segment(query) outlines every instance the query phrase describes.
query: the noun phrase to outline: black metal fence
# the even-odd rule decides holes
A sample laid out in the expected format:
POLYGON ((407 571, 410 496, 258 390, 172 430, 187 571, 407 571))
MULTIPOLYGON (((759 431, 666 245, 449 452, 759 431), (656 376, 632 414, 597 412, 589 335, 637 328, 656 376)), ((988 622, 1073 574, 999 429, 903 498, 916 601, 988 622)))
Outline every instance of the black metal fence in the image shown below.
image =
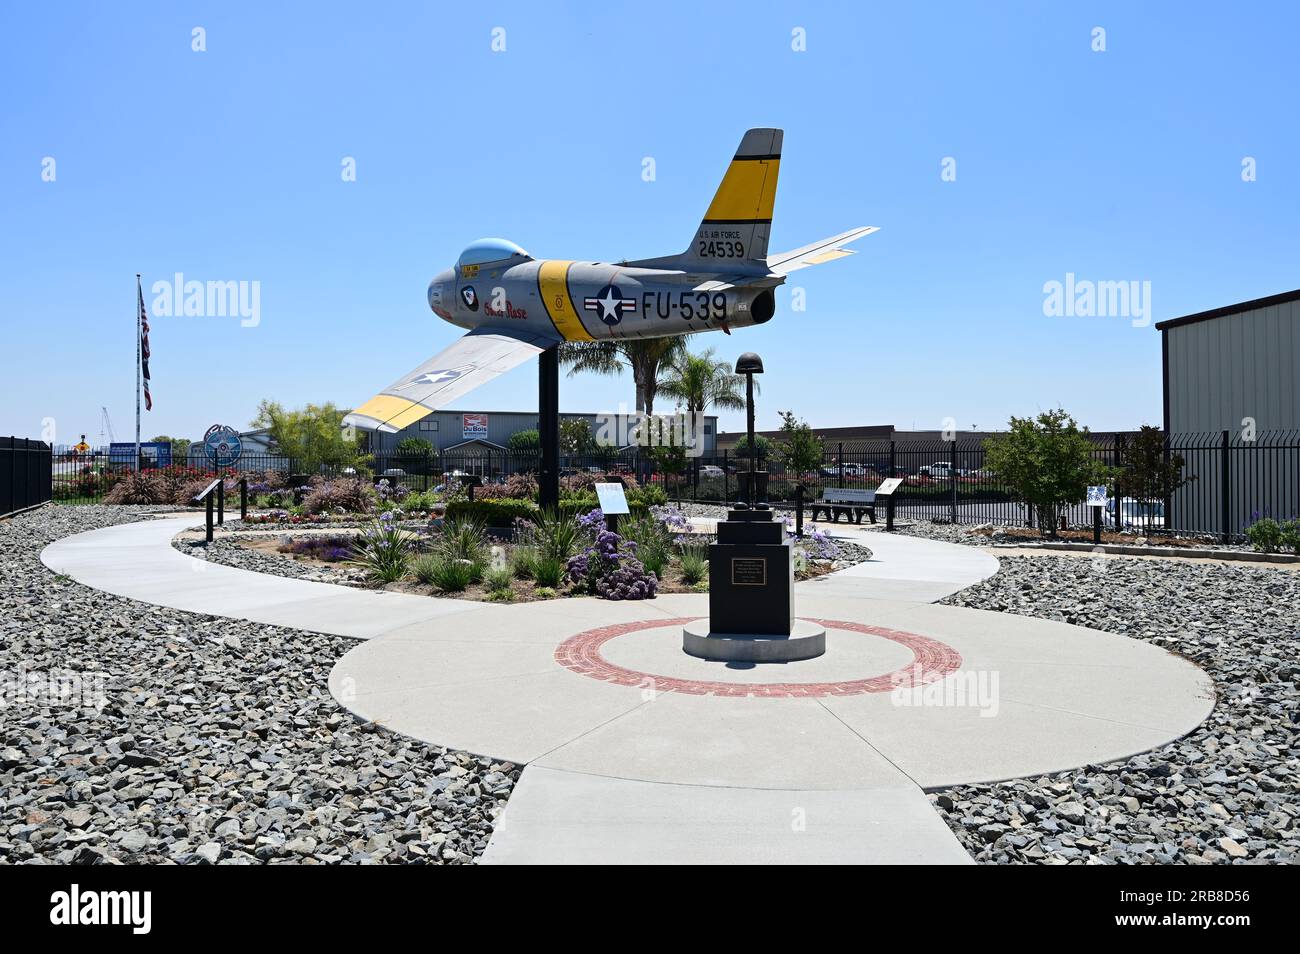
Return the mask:
MULTIPOLYGON (((759 466, 769 473, 769 500, 778 506, 793 505, 796 487, 803 486, 805 500, 814 500, 827 488, 875 489, 888 476, 904 481, 894 495, 896 518, 1032 526, 1039 517, 1018 498, 1017 492, 987 466, 986 438, 965 438, 958 440, 863 441, 826 444, 819 467, 793 471, 774 453, 759 456, 759 466)), ((1156 502, 1143 523, 1149 530, 1204 533, 1235 538, 1258 517, 1300 518, 1300 432, 1262 432, 1251 441, 1236 432, 1172 435, 1165 440, 1165 455, 1182 459, 1185 484, 1164 500, 1156 502)), ((217 475, 247 474, 255 497, 277 484, 304 485, 312 476, 335 477, 358 472, 376 482, 383 479, 423 491, 440 487, 462 475, 476 475, 488 483, 538 471, 539 453, 481 446, 438 455, 376 454, 360 469, 328 464, 312 467, 280 455, 250 454, 231 467, 175 466, 163 468, 176 486, 208 480, 217 475)), ((561 477, 572 485, 585 475, 613 473, 662 487, 670 500, 716 503, 735 502, 739 492, 738 473, 749 468, 749 458, 728 453, 678 460, 676 466, 650 450, 631 448, 560 457, 561 477)), ((104 452, 84 455, 55 454, 51 464, 53 498, 67 502, 98 502, 131 469, 130 461, 111 460, 104 452)), ((1135 434, 1092 435, 1092 454, 1099 463, 1121 470, 1135 434)), ((1093 511, 1081 501, 1061 509, 1067 526, 1090 527, 1093 511)))
POLYGON ((50 445, 40 441, 11 437, 0 438, 0 517, 50 501, 52 492, 52 453, 50 445))

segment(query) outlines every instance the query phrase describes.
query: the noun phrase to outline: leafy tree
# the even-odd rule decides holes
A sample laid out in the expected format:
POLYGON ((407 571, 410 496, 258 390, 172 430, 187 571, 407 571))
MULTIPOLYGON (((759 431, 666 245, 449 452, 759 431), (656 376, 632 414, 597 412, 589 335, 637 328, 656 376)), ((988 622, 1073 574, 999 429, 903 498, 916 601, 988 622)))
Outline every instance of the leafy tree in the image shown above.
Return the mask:
MULTIPOLYGON (((760 461, 770 458, 772 450, 772 443, 766 436, 756 433, 754 443, 760 461)), ((733 450, 734 456, 738 458, 747 458, 751 456, 749 446, 748 433, 740 437, 733 450)))
POLYGON ((789 473, 800 473, 817 470, 822 464, 824 459, 824 445, 822 439, 815 434, 808 422, 797 420, 792 411, 782 411, 781 415, 783 423, 781 429, 782 435, 777 450, 777 457, 784 465, 789 473))
POLYGON ((651 415, 659 386, 660 372, 675 356, 686 350, 685 339, 679 336, 588 342, 567 342, 560 345, 559 360, 569 368, 569 377, 586 371, 606 375, 618 375, 625 366, 632 371, 635 389, 635 411, 651 415))
POLYGON ((715 358, 713 349, 709 348, 695 355, 684 348, 674 356, 662 371, 658 386, 659 393, 676 400, 691 417, 705 413, 711 407, 730 410, 743 410, 745 406, 744 376, 733 373, 732 364, 715 358))
POLYGON ((1184 457, 1175 453, 1166 454, 1165 436, 1161 428, 1143 424, 1138 433, 1124 447, 1120 462, 1121 471, 1115 478, 1116 498, 1129 497, 1139 502, 1139 506, 1155 501, 1163 501, 1172 496, 1175 491, 1196 477, 1183 475, 1184 457))
POLYGON ((587 454, 594 443, 590 425, 585 419, 577 418, 570 418, 560 421, 559 438, 560 448, 563 453, 577 455, 587 454))
POLYGON ((398 442, 395 448, 395 452, 400 455, 422 455, 429 456, 437 454, 437 450, 431 441, 417 436, 410 436, 398 442))
POLYGON ((1087 485, 1104 483, 1110 471, 1093 457, 1093 445, 1071 416, 1062 409, 1042 412, 1035 418, 1010 418, 1009 432, 990 438, 986 446, 986 463, 1028 504, 1036 508, 1041 529, 1054 538, 1057 534, 1061 506, 1082 501, 1086 496, 1087 485))
POLYGON ((540 448, 540 438, 539 431, 535 429, 519 430, 510 435, 507 444, 510 451, 517 453, 537 452, 540 448))
POLYGON ((411 436, 398 441, 393 452, 403 460, 393 463, 394 466, 399 466, 410 474, 423 475, 434 473, 436 469, 435 465, 438 452, 433 442, 421 437, 411 436))
POLYGON ((272 447, 279 453, 291 458, 296 466, 308 473, 316 473, 324 466, 358 465, 366 458, 358 439, 350 428, 345 430, 342 421, 347 411, 337 408, 332 402, 320 405, 308 404, 301 409, 287 410, 278 402, 263 399, 251 426, 267 429, 272 447))

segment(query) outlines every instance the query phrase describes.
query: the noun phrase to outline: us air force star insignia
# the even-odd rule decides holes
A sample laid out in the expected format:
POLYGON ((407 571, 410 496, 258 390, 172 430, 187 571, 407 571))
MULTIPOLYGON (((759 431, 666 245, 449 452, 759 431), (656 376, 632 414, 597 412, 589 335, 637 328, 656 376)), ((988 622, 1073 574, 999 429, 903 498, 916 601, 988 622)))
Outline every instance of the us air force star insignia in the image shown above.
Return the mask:
POLYGON ((595 297, 588 297, 584 299, 584 310, 597 312, 601 321, 611 326, 619 323, 623 314, 636 309, 636 300, 632 298, 624 298, 620 289, 616 286, 608 284, 598 292, 595 297))
POLYGON ((465 366, 458 368, 432 371, 422 373, 409 381, 392 390, 399 391, 419 385, 436 385, 456 380, 472 368, 465 366))

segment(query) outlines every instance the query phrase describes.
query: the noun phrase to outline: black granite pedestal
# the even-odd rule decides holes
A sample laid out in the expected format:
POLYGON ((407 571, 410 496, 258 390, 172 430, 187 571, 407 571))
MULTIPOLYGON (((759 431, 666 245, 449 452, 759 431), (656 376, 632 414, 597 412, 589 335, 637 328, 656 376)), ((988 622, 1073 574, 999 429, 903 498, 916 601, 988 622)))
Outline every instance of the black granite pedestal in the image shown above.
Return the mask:
POLYGON ((701 658, 735 661, 770 662, 812 658, 825 652, 825 629, 802 622, 796 627, 794 607, 792 542, 785 536, 783 524, 768 507, 761 505, 754 508, 739 506, 730 510, 727 519, 717 524, 717 542, 710 546, 709 616, 707 627, 702 622, 685 627, 683 651, 701 658))

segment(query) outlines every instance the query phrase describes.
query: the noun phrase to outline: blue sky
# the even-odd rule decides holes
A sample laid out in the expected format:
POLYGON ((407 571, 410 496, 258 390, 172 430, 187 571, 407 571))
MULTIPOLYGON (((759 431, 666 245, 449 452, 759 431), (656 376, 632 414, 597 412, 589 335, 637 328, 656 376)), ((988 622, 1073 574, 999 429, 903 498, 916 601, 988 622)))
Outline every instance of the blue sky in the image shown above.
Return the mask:
MULTIPOLYGON (((1283 3, 1237 8, 1194 3, 594 4, 156 4, 9 6, 0 28, 0 280, 5 292, 6 359, 0 433, 35 437, 52 417, 59 442, 98 436, 101 404, 123 440, 134 432, 134 280, 187 279, 261 282, 260 324, 243 328, 237 318, 156 317, 153 323, 153 399, 143 431, 198 437, 212 422, 246 426, 260 398, 355 406, 459 335, 424 304, 426 282, 475 237, 504 235, 540 257, 613 259, 671 253, 684 248, 746 127, 774 124, 787 130, 771 248, 788 249, 856 225, 879 225, 855 256, 794 274, 808 310, 792 313, 788 286, 769 325, 693 340, 729 359, 753 349, 767 361, 758 424, 771 427, 786 407, 817 425, 998 426, 1009 416, 1060 405, 1097 430, 1160 420, 1159 320, 1300 286, 1300 175, 1293 45, 1300 14, 1283 3), (1153 320, 1044 316, 1044 284, 1070 274, 1086 280, 1150 282, 1153 320), (357 182, 341 181, 342 158, 356 158, 357 182), (1257 181, 1242 181, 1243 157, 1256 159, 1257 181), (191 50, 193 27, 206 30, 206 52, 191 50), (505 52, 491 50, 493 27, 505 28, 505 52), (956 181, 941 180, 944 157, 956 159, 956 181), (1094 27, 1105 28, 1105 52, 1092 51, 1094 27), (645 156, 655 158, 656 181, 642 181, 645 156), (55 159, 55 181, 41 180, 45 156, 55 159), (805 30, 806 51, 791 49, 794 29, 805 30)), ((470 410, 535 408, 537 376, 527 364, 460 402, 470 410)), ((563 409, 612 409, 632 399, 631 378, 564 378, 563 409)))

